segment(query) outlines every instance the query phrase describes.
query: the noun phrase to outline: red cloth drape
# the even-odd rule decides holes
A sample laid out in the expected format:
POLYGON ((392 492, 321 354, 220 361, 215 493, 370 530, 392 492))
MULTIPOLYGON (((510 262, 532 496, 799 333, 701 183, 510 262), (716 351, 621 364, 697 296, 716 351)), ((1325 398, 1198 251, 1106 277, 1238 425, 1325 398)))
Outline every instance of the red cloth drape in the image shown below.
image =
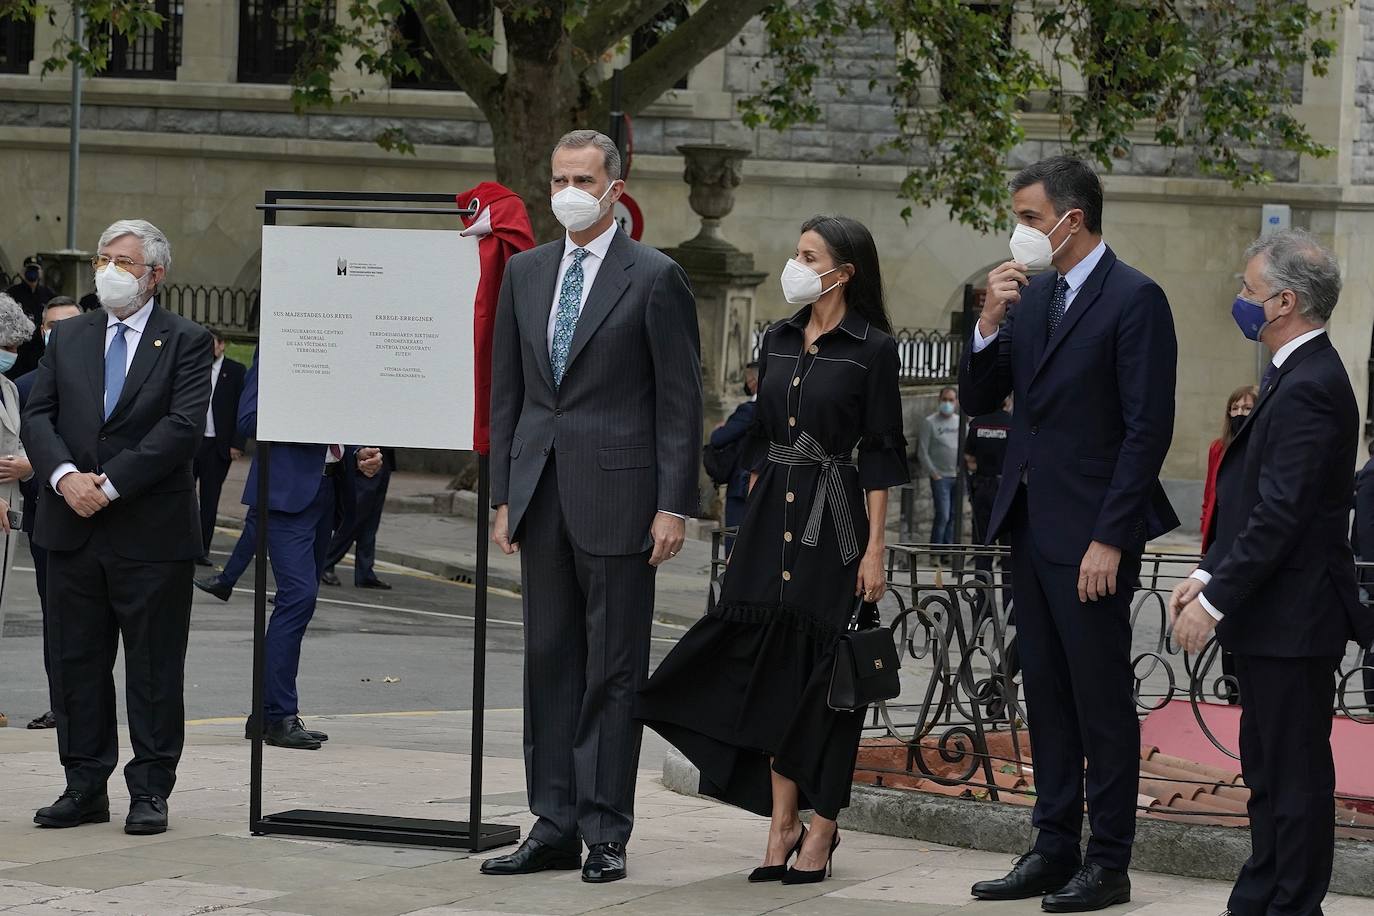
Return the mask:
POLYGON ((535 242, 530 221, 523 202, 517 193, 495 182, 484 182, 456 197, 460 207, 476 206, 476 215, 462 218, 466 227, 462 234, 478 237, 481 272, 474 308, 475 405, 474 422, 474 448, 481 455, 489 455, 492 340, 498 296, 507 262, 514 254, 534 247, 535 242))

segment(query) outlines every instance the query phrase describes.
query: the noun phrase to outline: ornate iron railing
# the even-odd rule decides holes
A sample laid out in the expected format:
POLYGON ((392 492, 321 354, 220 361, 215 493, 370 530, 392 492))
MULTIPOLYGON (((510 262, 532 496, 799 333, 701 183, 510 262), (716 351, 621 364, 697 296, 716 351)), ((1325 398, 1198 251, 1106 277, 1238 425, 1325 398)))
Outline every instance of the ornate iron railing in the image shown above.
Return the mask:
MULTIPOLYGON (((865 773, 924 779, 941 786, 962 786, 996 801, 1008 794, 1033 795, 1014 775, 1032 767, 1014 624, 1009 620, 1014 601, 1002 570, 1010 555, 1004 547, 896 545, 887 549, 889 589, 880 607, 903 661, 902 695, 875 708, 865 734, 873 738, 896 739, 905 751, 905 765, 886 769, 862 766, 865 773), (940 569, 926 562, 935 550, 952 565, 940 569), (1002 751, 989 750, 994 741, 1002 751)), ((1222 651, 1215 637, 1196 657, 1184 653, 1171 641, 1166 604, 1174 586, 1195 567, 1199 557, 1188 553, 1150 552, 1145 555, 1131 613, 1136 706, 1141 719, 1174 699, 1187 700, 1200 730, 1219 751, 1238 761, 1238 749, 1226 745, 1208 724, 1207 707, 1242 700, 1236 679, 1222 672, 1222 651)), ((1354 650, 1340 665, 1335 715, 1360 724, 1374 724, 1374 659, 1354 650)), ((1225 813, 1168 809, 1169 816, 1227 817, 1225 813)), ((723 573, 722 531, 717 536, 713 575, 723 573)), ((1340 826, 1374 840, 1374 828, 1342 821, 1340 826)), ((1374 564, 1359 564, 1362 582, 1374 575, 1374 564)), ((1354 801, 1368 809, 1370 800, 1338 796, 1338 801, 1354 801)), ((1190 788, 1187 779, 1169 779, 1184 792, 1190 788)), ((1216 785, 1201 775, 1191 787, 1216 785)))
POLYGON ((160 290, 158 301, 160 305, 188 319, 217 328, 233 335, 246 335, 256 332, 258 293, 257 289, 183 284, 167 284, 160 290))
MULTIPOLYGON (((958 368, 963 354, 964 336, 951 331, 926 328, 897 328, 892 332, 898 347, 900 363, 900 381, 905 384, 952 384, 957 382, 958 368)), ((772 322, 764 321, 755 324, 751 349, 752 359, 758 360, 763 333, 772 322)))

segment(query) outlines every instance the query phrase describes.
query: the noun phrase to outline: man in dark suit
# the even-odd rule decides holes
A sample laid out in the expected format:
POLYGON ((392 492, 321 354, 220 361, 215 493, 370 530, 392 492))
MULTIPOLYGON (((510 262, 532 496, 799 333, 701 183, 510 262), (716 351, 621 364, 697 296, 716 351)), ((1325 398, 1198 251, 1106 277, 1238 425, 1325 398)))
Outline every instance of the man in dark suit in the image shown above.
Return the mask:
POLYGON ((1287 230, 1256 240, 1247 251, 1241 293, 1232 310, 1247 337, 1261 340, 1274 354, 1252 413, 1226 451, 1218 470, 1212 544, 1195 573, 1176 588, 1170 603, 1174 640, 1187 652, 1200 654, 1215 631, 1223 647, 1233 654, 1241 699, 1240 750, 1251 824, 1252 850, 1227 903, 1232 915, 1320 914, 1332 873, 1335 772, 1330 746, 1336 670, 1351 639, 1366 647, 1374 641, 1374 612, 1360 603, 1348 530, 1360 414, 1347 374, 1325 330, 1342 288, 1337 259, 1304 230, 1287 230))
MULTIPOLYGON (((736 528, 743 522, 749 491, 750 471, 738 462, 742 443, 752 427, 757 407, 756 399, 758 378, 757 363, 752 362, 745 366, 744 390, 748 399, 738 405, 728 418, 709 434, 708 443, 714 449, 726 449, 733 446, 734 466, 726 486, 724 513, 724 527, 736 528)), ((726 538, 723 546, 727 556, 732 548, 734 537, 726 538)))
POLYGON ((1016 591, 1017 641, 1034 744, 1037 798, 1032 821, 1039 832, 1034 846, 1005 878, 974 885, 973 896, 994 901, 1046 895, 1041 907, 1050 912, 1086 912, 1130 900, 1128 868, 1134 838, 1140 745, 1131 659, 1130 601, 1145 543, 1179 524, 1158 479, 1173 429, 1177 347, 1169 304, 1160 286, 1119 260, 1102 239, 1102 187, 1092 169, 1077 159, 1055 156, 1024 169, 1011 183, 1017 227, 1011 243, 1014 259, 991 271, 985 304, 960 374, 960 400, 972 415, 992 413, 1012 391, 1016 403, 1003 473, 985 539, 1010 542, 1016 591), (1080 868, 1086 761, 1086 802, 1092 835, 1080 868), (1053 267, 1033 280, 1028 271, 1053 267))
POLYGON ((222 332, 213 328, 209 331, 214 339, 214 361, 211 369, 212 395, 204 436, 194 462, 194 472, 198 483, 201 526, 204 553, 197 561, 200 566, 211 566, 209 550, 217 517, 222 486, 232 462, 242 456, 246 440, 239 432, 237 422, 238 405, 243 391, 246 369, 242 364, 225 356, 227 342, 222 332))
MULTIPOLYGON (((22 510, 22 529, 28 538, 30 553, 34 563, 36 585, 43 623, 43 647, 45 672, 48 676, 50 693, 52 684, 48 646, 47 551, 34 540, 34 524, 40 480, 32 475, 28 480, 20 482, 20 490, 23 497, 22 510)), ((49 340, 53 325, 58 322, 81 314, 81 310, 70 297, 56 296, 49 300, 43 311, 39 332, 46 346, 49 340)), ((15 379, 21 413, 25 409, 38 374, 37 368, 15 379)), ((57 727, 53 711, 49 710, 27 723, 28 729, 44 729, 57 727)))
MULTIPOLYGON (((325 555, 333 527, 337 487, 349 487, 348 469, 355 468, 369 477, 376 474, 381 464, 380 449, 340 445, 272 443, 268 481, 268 554, 276 586, 276 599, 265 637, 264 741, 277 747, 317 750, 329 737, 322 732, 306 729, 299 715, 297 679, 303 637, 315 611, 325 555)), ((247 375, 238 413, 238 432, 245 440, 255 436, 258 410, 258 355, 255 351, 254 362, 247 375)), ((261 511, 257 497, 261 451, 254 458, 241 500, 253 511, 261 511)), ((251 736, 255 723, 250 716, 245 736, 251 736)))
MULTIPOLYGON (((21 278, 5 291, 18 302, 37 328, 42 323, 42 315, 46 305, 57 293, 44 283, 42 260, 37 254, 24 258, 21 278)), ((15 364, 5 374, 12 380, 16 380, 21 376, 35 369, 44 351, 44 339, 37 329, 32 339, 20 346, 15 364)))
POLYGON ((211 338, 202 328, 157 306, 153 299, 171 264, 170 244, 159 229, 141 219, 115 222, 101 237, 95 262, 97 287, 104 309, 57 323, 27 403, 21 434, 41 485, 34 538, 48 551, 52 691, 60 754, 68 787, 55 804, 37 811, 34 822, 49 828, 110 820, 106 783, 119 757, 112 668, 122 633, 126 666, 126 699, 134 756, 124 770, 131 800, 125 831, 132 834, 162 833, 167 827, 167 807, 184 741, 183 677, 191 608, 193 561, 201 549, 192 467, 210 398, 211 338))
POLYGON ((343 521, 336 529, 326 552, 325 567, 321 580, 324 585, 337 586, 341 584, 334 568, 356 544, 353 579, 355 587, 364 589, 391 590, 391 585, 377 577, 375 570, 376 539, 385 506, 390 476, 395 467, 395 455, 393 449, 383 448, 381 469, 372 478, 358 471, 351 482, 355 501, 343 514, 343 521))
POLYGON ((491 425, 493 540, 507 555, 521 548, 525 633, 525 755, 529 805, 538 819, 519 851, 483 863, 486 875, 579 868, 583 841, 589 849, 582 880, 599 883, 625 877, 641 731, 633 719, 633 701, 647 674, 656 568, 678 552, 685 536, 685 517, 698 511, 697 463, 703 434, 700 352, 694 299, 683 270, 660 252, 635 242, 616 226, 611 208, 625 188, 615 142, 595 131, 576 131, 562 138, 552 154, 552 207, 568 235, 511 258, 501 286, 494 335, 491 425))

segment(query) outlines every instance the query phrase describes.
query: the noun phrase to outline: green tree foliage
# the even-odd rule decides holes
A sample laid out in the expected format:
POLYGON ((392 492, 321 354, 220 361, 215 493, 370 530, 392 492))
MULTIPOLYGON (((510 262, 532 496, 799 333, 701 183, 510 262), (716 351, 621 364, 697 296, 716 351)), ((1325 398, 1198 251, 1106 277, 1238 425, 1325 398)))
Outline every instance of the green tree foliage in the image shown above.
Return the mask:
MULTIPOLYGON (((694 0, 685 19, 663 21, 674 0, 492 0, 504 26, 505 67, 493 66, 494 18, 465 16, 489 0, 344 0, 336 17, 336 0, 304 0, 290 27, 307 48, 292 85, 298 109, 326 107, 358 98, 360 91, 338 89, 334 79, 348 60, 364 72, 390 77, 439 68, 466 92, 492 126, 497 178, 525 196, 542 237, 556 232, 545 206, 548 149, 566 129, 606 126, 611 106, 607 62, 640 28, 656 28, 656 42, 624 70, 622 109, 636 115, 673 88, 694 66, 736 37, 755 16, 761 16, 768 42, 756 92, 739 103, 744 124, 781 130, 823 121, 827 110, 817 91, 824 81, 844 92, 882 95, 891 100, 892 126, 875 138, 869 154, 907 163, 900 193, 907 208, 943 204, 955 219, 986 232, 1010 222, 1004 176, 1008 154, 1026 138, 1024 112, 1048 115, 1063 145, 1110 169, 1142 139, 1177 151, 1181 161, 1236 185, 1273 180, 1264 153, 1329 155, 1295 116, 1304 72, 1324 75, 1335 46, 1330 36, 1346 0, 1316 4, 1298 0, 1028 0, 979 3, 958 0, 694 0), (426 39, 420 46, 401 40, 393 25, 406 11, 418 14, 426 39), (879 50, 865 63, 839 53, 858 36, 879 50)), ((144 0, 76 0, 99 36, 162 26, 144 0)), ((51 50, 44 72, 74 64, 98 73, 108 52, 99 42, 79 47, 68 41, 51 50)), ((0 18, 71 15, 68 0, 0 0, 0 18)), ((392 127, 375 138, 390 149, 411 150, 403 130, 392 127)))

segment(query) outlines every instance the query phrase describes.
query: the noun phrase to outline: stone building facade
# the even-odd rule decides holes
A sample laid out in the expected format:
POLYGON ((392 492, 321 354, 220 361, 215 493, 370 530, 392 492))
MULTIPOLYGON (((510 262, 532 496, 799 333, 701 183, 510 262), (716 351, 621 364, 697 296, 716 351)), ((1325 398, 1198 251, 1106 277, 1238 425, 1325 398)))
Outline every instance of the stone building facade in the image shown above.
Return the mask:
MULTIPOLYGON (((241 4, 261 0, 198 0, 182 3, 180 54, 173 78, 102 77, 86 82, 78 236, 88 247, 112 218, 148 217, 170 234, 176 252, 174 281, 252 288, 257 284, 261 219, 254 206, 266 188, 459 191, 493 177, 490 129, 464 94, 450 90, 387 86, 346 66, 339 79, 365 92, 361 99, 328 111, 294 114, 286 84, 240 79, 241 4), (371 140, 381 127, 404 126, 417 146, 413 157, 384 151, 371 140)), ((1336 249, 1346 273, 1346 290, 1330 328, 1364 406, 1368 402, 1371 330, 1374 320, 1374 0, 1351 7, 1340 5, 1337 53, 1328 77, 1305 76, 1300 117, 1337 154, 1321 160, 1274 157, 1275 184, 1245 190, 1189 174, 1171 152, 1142 142, 1106 179, 1105 236, 1121 257, 1161 282, 1173 305, 1181 342, 1177 427, 1165 475, 1184 480, 1201 478, 1228 391, 1255 378, 1265 358, 1235 330, 1228 312, 1244 247, 1260 230, 1262 204, 1288 204, 1293 225, 1307 227, 1336 249)), ((879 242, 894 323, 907 327, 949 328, 968 284, 980 285, 989 268, 1007 257, 1006 238, 978 234, 950 220, 942 207, 920 210, 904 222, 896 191, 905 172, 901 163, 865 155, 892 127, 886 96, 868 89, 867 67, 890 51, 877 36, 851 37, 834 72, 818 86, 822 122, 786 133, 743 128, 734 110, 738 98, 757 87, 764 54, 763 34, 756 25, 697 67, 686 82, 633 122, 635 158, 629 187, 645 212, 645 242, 668 248, 694 236, 699 222, 689 207, 678 144, 706 141, 742 145, 751 151, 734 211, 723 223, 724 236, 751 252, 768 277, 758 291, 759 318, 787 315, 776 274, 792 252, 800 222, 816 212, 844 213, 866 222, 879 242)), ((60 247, 65 237, 69 81, 65 75, 41 79, 36 59, 25 73, 0 73, 0 268, 14 269, 26 253, 60 247)), ((1013 168, 1060 148, 1062 138, 1054 118, 1033 112, 1024 116, 1029 139, 1007 162, 1013 168)), ((33 39, 40 60, 56 36, 41 22, 33 39)), ((499 25, 494 63, 503 61, 499 25)))

